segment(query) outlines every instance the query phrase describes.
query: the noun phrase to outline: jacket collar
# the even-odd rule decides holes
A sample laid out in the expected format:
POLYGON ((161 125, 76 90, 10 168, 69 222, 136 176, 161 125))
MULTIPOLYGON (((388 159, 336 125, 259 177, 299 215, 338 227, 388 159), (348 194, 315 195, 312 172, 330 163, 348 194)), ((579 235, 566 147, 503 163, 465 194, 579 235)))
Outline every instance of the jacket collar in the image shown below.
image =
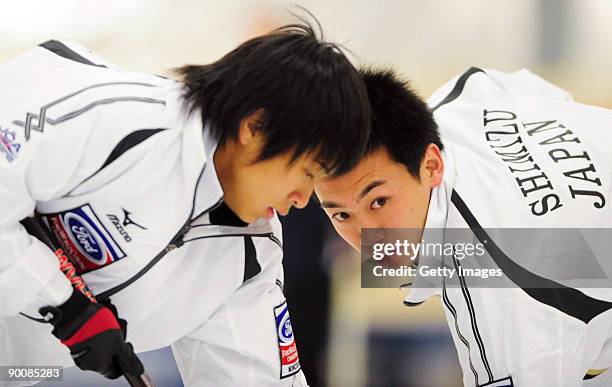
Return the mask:
MULTIPOLYGON (((444 243, 444 234, 448 216, 449 205, 456 176, 455 164, 452 149, 446 148, 443 153, 444 167, 444 175, 442 183, 439 186, 432 189, 425 225, 423 232, 422 239, 423 243, 430 244, 440 244, 444 243)), ((429 280, 418 275, 414 281, 407 296, 404 301, 405 306, 413 306, 418 305, 425 301, 430 297, 439 293, 441 284, 433 283, 429 280)), ((443 257, 429 256, 418 255, 418 266, 424 265, 432 267, 440 266, 443 261, 443 257)))
MULTIPOLYGON (((192 218, 193 219, 217 206, 222 202, 224 193, 219 180, 214 163, 214 153, 217 148, 217 143, 210 135, 210 124, 206 123, 203 128, 201 124, 198 136, 192 140, 200 144, 200 148, 205 163, 196 187, 194 208, 192 218)), ((198 113, 198 117, 198 121, 200 118, 198 113)))

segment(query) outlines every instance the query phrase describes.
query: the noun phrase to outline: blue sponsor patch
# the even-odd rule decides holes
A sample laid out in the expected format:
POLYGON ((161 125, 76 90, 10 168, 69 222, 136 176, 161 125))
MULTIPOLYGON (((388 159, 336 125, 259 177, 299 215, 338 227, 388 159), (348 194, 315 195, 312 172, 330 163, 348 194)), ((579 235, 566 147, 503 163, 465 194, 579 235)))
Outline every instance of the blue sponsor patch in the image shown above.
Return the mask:
POLYGON ((284 303, 274 308, 275 317, 279 349, 281 367, 281 371, 280 375, 281 379, 295 374, 300 371, 301 367, 295 341, 288 309, 286 301, 284 303))
POLYGON ((12 162, 16 159, 21 147, 21 146, 17 141, 16 132, 12 131, 7 128, 0 127, 0 153, 4 154, 8 162, 12 162))
POLYGON ((126 255, 121 249, 95 214, 90 204, 79 207, 62 213, 45 216, 52 230, 61 242, 69 257, 74 264, 79 274, 98 269, 124 258, 126 255))
POLYGON ((92 222, 88 219, 74 213, 68 213, 64 218, 64 223, 67 227, 71 236, 77 247, 84 254, 94 263, 100 265, 105 263, 107 257, 104 250, 104 242, 98 238, 99 232, 92 222))

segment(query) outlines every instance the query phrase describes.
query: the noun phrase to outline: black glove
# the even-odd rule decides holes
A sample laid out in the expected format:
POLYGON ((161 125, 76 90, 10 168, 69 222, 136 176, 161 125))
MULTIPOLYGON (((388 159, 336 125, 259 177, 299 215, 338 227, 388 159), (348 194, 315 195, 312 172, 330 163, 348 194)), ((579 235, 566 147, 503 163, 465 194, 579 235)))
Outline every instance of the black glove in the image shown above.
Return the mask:
POLYGON ((136 375, 141 375, 144 371, 143 365, 135 354, 132 345, 125 342, 124 331, 114 312, 107 307, 98 303, 93 303, 78 291, 73 291, 71 297, 63 304, 58 307, 47 306, 40 309, 39 313, 54 325, 53 335, 60 339, 62 343, 69 348, 76 365, 81 369, 95 371, 110 379, 115 379, 125 374, 136 375))
POLYGON ((126 339, 127 335, 127 322, 126 320, 119 317, 117 309, 114 304, 113 305, 110 299, 111 298, 105 298, 107 299, 97 301, 98 303, 107 308, 111 311, 119 323, 123 336, 124 340, 126 339))

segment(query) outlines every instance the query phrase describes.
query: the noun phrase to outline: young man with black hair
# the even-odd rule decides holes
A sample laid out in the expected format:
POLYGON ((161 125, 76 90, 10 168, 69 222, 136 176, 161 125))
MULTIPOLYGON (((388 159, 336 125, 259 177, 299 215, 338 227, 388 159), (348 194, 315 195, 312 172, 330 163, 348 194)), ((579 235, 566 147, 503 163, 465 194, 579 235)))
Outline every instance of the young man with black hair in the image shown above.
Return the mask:
POLYGON ((0 84, 5 91, 0 98, 0 182, 0 244, 4 247, 0 260, 0 333, 0 365, 71 365, 70 353, 79 368, 93 370, 110 378, 142 372, 128 341, 140 352, 171 345, 185 384, 224 386, 305 385, 283 292, 281 229, 276 215, 306 206, 317 179, 349 170, 360 157, 369 129, 369 108, 366 91, 357 71, 335 45, 320 41, 308 25, 291 25, 248 41, 212 64, 178 68, 182 82, 120 69, 73 42, 48 41, 0 65, 0 84), (19 222, 35 212, 48 225, 99 302, 95 305, 70 285, 51 249, 27 233, 19 222))
POLYGON ((467 386, 609 386, 612 382, 612 339, 612 292, 610 282, 609 241, 612 218, 610 203, 612 196, 612 111, 574 103, 569 94, 524 70, 511 74, 473 68, 442 87, 430 100, 433 112, 391 71, 366 71, 362 72, 372 107, 372 127, 365 157, 352 171, 340 177, 324 179, 315 186, 316 195, 338 233, 368 261, 381 259, 370 254, 378 247, 398 241, 398 229, 404 229, 407 242, 422 249, 407 255, 399 248, 385 252, 383 261, 395 268, 406 262, 405 281, 412 284, 404 305, 417 306, 433 295, 441 296, 467 386), (471 242, 483 252, 459 257, 459 242, 471 242), (480 277, 467 269, 494 270, 491 278, 480 277), (447 269, 428 279, 429 267, 447 269), (424 246, 444 246, 425 253, 424 246))

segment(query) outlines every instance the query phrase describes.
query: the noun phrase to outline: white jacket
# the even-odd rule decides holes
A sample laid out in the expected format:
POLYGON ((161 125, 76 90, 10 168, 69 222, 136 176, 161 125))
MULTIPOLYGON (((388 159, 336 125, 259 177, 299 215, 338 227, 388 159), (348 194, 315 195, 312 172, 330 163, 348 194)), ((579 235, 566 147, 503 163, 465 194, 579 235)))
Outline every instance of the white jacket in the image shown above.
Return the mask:
MULTIPOLYGON (((428 229, 447 229, 441 241, 447 242, 454 229, 471 229, 473 241, 486 245, 488 267, 500 268, 504 273, 495 289, 476 286, 473 277, 465 277, 451 286, 446 279, 441 289, 415 288, 406 299, 407 306, 417 305, 435 293, 442 297, 448 322, 457 348, 466 386, 610 386, 612 370, 600 371, 612 366, 612 292, 610 284, 597 287, 594 282, 576 282, 576 270, 587 270, 592 263, 586 256, 561 256, 576 247, 573 241, 561 249, 541 241, 545 228, 598 229, 612 237, 612 110, 573 103, 569 94, 524 70, 511 74, 473 68, 436 91, 430 100, 444 145, 445 172, 443 184, 433 190, 426 223, 428 229), (517 229, 532 229, 520 243, 506 240, 517 229), (535 262, 523 259, 517 251, 534 252, 540 260, 535 262), (600 375, 585 381, 585 374, 596 374, 600 375), (552 280, 559 285, 545 289, 552 280), (550 267, 564 269, 557 272, 550 271, 550 267), (578 262, 570 269, 564 265, 578 262)), ((595 244, 588 247, 608 278, 612 278, 609 247, 597 250, 595 244)), ((475 263, 444 255, 444 264, 451 268, 466 267, 475 263)))
POLYGON ((0 365, 73 364, 66 349, 49 333, 50 327, 16 314, 22 312, 37 317, 36 309, 43 304, 61 304, 72 291, 50 249, 24 231, 19 221, 36 211, 42 214, 70 253, 78 258, 77 268, 97 298, 111 298, 121 317, 128 321, 128 338, 139 352, 172 345, 185 385, 246 386, 304 385, 282 286, 283 281, 281 231, 278 219, 245 225, 222 203, 223 193, 211 158, 217 145, 202 128, 199 112, 188 113, 182 99, 182 84, 157 76, 126 71, 110 64, 74 43, 50 41, 0 65, 0 84, 5 92, 0 95, 0 182, 0 243, 4 246, 0 261, 0 315, 0 365))

